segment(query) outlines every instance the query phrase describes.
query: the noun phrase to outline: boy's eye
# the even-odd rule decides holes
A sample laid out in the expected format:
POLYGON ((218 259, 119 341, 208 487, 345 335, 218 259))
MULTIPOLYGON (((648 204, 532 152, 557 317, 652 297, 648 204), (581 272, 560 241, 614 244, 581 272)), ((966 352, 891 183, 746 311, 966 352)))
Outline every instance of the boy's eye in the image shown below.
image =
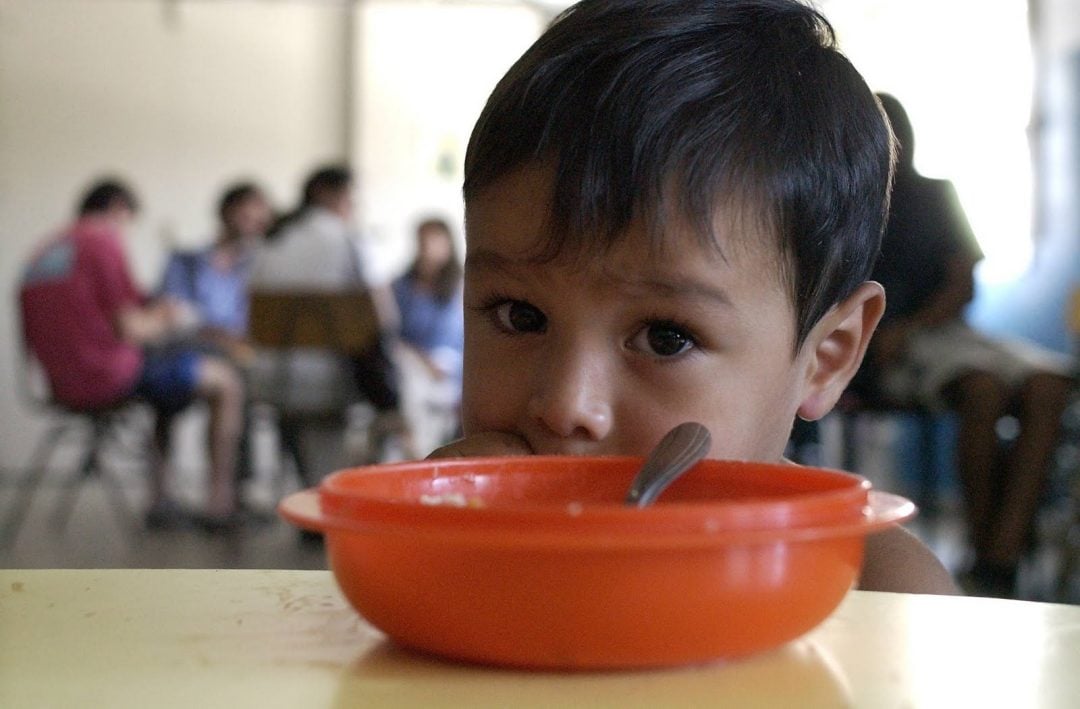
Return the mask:
POLYGON ((683 353, 696 345, 694 338, 683 328, 675 324, 666 322, 655 322, 649 324, 635 335, 631 343, 635 349, 661 357, 672 357, 683 353))
POLYGON ((546 329, 547 319, 545 315, 533 305, 523 301, 505 301, 497 306, 494 311, 498 324, 508 332, 519 333, 540 333, 546 329))

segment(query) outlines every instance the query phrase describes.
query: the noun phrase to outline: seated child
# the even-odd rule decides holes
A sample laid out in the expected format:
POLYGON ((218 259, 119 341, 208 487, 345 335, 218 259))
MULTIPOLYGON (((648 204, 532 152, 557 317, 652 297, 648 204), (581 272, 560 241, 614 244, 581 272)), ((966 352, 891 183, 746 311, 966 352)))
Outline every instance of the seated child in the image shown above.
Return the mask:
MULTIPOLYGON (((838 52, 830 24, 813 9, 793 0, 584 0, 561 15, 498 83, 474 129, 465 160, 466 243, 463 438, 435 452, 435 456, 530 454, 645 454, 677 423, 695 419, 711 429, 713 458, 780 461, 795 418, 818 419, 829 411, 858 367, 885 303, 882 287, 867 280, 880 243, 892 167, 892 138, 878 102, 853 66, 838 52)), ((955 593, 946 569, 912 535, 897 527, 870 538, 859 587, 873 590, 955 593)))

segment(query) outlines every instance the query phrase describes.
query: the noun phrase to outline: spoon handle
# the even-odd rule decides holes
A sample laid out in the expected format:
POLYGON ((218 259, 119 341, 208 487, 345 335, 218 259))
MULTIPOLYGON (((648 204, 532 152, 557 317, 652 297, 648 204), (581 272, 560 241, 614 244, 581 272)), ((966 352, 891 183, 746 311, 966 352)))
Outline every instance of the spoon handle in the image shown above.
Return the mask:
POLYGON ((701 424, 694 422, 685 422, 675 427, 664 436, 654 449, 632 483, 625 500, 626 505, 643 507, 652 503, 665 488, 707 454, 711 445, 711 437, 709 431, 701 424))

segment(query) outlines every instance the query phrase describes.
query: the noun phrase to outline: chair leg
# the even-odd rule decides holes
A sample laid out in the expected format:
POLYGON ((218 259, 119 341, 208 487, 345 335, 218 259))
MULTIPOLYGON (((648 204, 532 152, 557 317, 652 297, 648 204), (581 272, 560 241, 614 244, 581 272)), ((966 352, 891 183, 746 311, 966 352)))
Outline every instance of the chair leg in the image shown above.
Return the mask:
MULTIPOLYGON (((136 532, 141 528, 140 522, 133 512, 128 498, 115 474, 110 473, 108 468, 101 462, 100 457, 106 439, 110 434, 117 439, 119 435, 118 429, 113 427, 114 422, 109 422, 104 430, 101 442, 97 449, 94 461, 97 473, 108 495, 117 517, 122 519, 121 525, 125 525, 136 532)), ((161 464, 157 461, 151 461, 151 465, 161 464)))
POLYGON ((20 491, 9 514, 0 528, 0 547, 6 547, 14 542, 17 537, 37 490, 45 475, 52 452, 62 435, 71 428, 71 422, 63 422, 53 426, 43 438, 31 456, 27 474, 20 483, 20 491))
POLYGON ((121 524, 137 531, 141 526, 138 519, 132 511, 128 499, 121 486, 112 474, 99 467, 98 474, 111 502, 117 517, 123 520, 121 524))
POLYGON ((840 417, 842 469, 849 471, 856 471, 858 463, 858 415, 853 413, 841 413, 840 417))
POLYGON ((1059 602, 1063 603, 1068 602, 1069 588, 1073 577, 1078 569, 1077 558, 1080 554, 1080 548, 1075 547, 1080 541, 1073 538, 1080 530, 1076 529, 1076 524, 1071 524, 1069 529, 1066 529, 1062 542, 1061 557, 1054 585, 1054 598, 1059 602))
POLYGON ((305 467, 301 441, 301 427, 297 422, 289 420, 282 420, 279 425, 280 444, 284 453, 291 457, 301 488, 306 488, 310 486, 309 479, 309 473, 305 467))
POLYGON ((937 505, 938 470, 937 460, 938 456, 938 418, 930 413, 917 413, 917 418, 919 446, 918 474, 916 494, 918 498, 917 502, 922 510, 927 513, 935 512, 937 505))
POLYGON ((66 484, 52 516, 52 527, 59 532, 64 532, 67 522, 74 508, 75 502, 84 482, 95 474, 95 469, 97 453, 104 434, 104 429, 98 421, 94 420, 92 424, 91 432, 88 444, 85 448, 76 471, 66 484))
POLYGON ((1080 469, 1073 469, 1067 490, 1067 518, 1057 544, 1060 551, 1060 558, 1053 589, 1054 597, 1058 602, 1069 602, 1069 590, 1073 577, 1080 569, 1080 469))
POLYGON ((53 515, 52 524, 57 531, 63 532, 74 508, 75 500, 83 484, 90 478, 97 477, 101 482, 118 517, 122 519, 121 525, 138 530, 139 524, 131 510, 130 505, 119 483, 109 472, 101 460, 101 454, 111 435, 118 441, 115 427, 116 419, 110 418, 94 420, 90 442, 83 456, 78 470, 69 483, 67 492, 61 499, 53 515))
POLYGON ((1080 381, 1077 381, 1062 417, 1062 424, 1055 459, 1054 477, 1048 486, 1047 497, 1053 499, 1058 493, 1063 497, 1064 517, 1060 526, 1047 542, 1055 548, 1058 563, 1051 581, 1052 599, 1062 603, 1075 602, 1069 593, 1073 578, 1080 570, 1080 388, 1080 381))

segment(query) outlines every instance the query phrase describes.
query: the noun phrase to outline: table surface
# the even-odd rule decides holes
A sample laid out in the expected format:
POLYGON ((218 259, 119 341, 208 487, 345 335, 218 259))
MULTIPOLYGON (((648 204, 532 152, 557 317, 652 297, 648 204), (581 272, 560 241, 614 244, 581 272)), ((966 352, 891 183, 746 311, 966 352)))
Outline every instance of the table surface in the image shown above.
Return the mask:
POLYGON ((330 572, 249 570, 0 570, 0 707, 267 707, 430 706, 745 707, 1080 707, 1080 607, 993 599, 905 595, 852 591, 837 610, 817 629, 780 649, 740 661, 647 672, 551 673, 512 671, 446 662, 398 648, 355 614, 341 596, 330 572))

